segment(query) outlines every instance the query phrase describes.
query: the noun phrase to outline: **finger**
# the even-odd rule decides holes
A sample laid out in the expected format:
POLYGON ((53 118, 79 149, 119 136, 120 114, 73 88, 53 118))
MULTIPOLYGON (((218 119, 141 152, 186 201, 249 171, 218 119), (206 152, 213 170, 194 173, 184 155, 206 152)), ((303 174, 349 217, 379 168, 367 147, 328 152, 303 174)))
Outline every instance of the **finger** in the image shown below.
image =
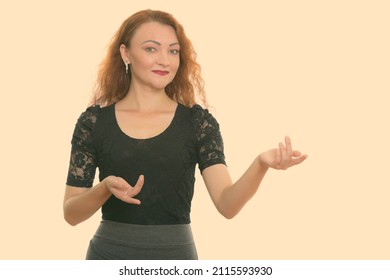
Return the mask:
POLYGON ((292 149, 291 140, 288 135, 287 137, 286 135, 285 140, 286 148, 287 156, 290 157, 291 157, 293 153, 292 149))
POLYGON ((140 175, 135 186, 130 188, 128 192, 127 193, 128 196, 133 197, 137 195, 141 190, 143 186, 144 182, 144 176, 142 175, 140 175))
POLYGON ((140 175, 136 184, 134 187, 139 192, 142 188, 144 184, 144 175, 140 175))
POLYGON ((292 154, 293 157, 300 157, 301 156, 301 152, 299 151, 293 151, 292 154))
POLYGON ((294 158, 292 161, 292 165, 296 165, 301 163, 305 160, 307 159, 308 155, 304 154, 306 155, 303 155, 297 158, 294 158))
POLYGON ((281 155, 280 146, 279 149, 275 149, 276 151, 275 162, 279 165, 281 161, 281 155))
POLYGON ((281 141, 279 144, 279 148, 281 153, 281 159, 280 164, 283 165, 288 159, 288 158, 285 146, 284 145, 281 141))
POLYGON ((130 188, 131 187, 127 182, 127 181, 120 177, 116 177, 116 179, 115 184, 112 184, 111 187, 112 188, 117 190, 124 191, 130 188))
POLYGON ((138 199, 136 199, 127 195, 123 195, 125 196, 121 197, 121 200, 127 203, 131 204, 140 205, 141 203, 142 202, 138 199))

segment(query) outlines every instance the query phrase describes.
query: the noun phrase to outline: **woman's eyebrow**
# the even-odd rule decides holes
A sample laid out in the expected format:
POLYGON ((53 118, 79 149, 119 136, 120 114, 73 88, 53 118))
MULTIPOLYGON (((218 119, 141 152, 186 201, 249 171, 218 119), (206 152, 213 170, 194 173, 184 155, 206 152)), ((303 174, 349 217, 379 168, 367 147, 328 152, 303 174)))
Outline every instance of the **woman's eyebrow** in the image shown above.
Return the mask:
MULTIPOLYGON (((153 40, 148 40, 144 41, 141 45, 142 45, 146 43, 151 42, 156 44, 160 46, 161 46, 161 43, 157 41, 153 40)), ((176 42, 171 44, 168 46, 172 46, 177 44, 180 45, 178 44, 180 43, 176 42)))

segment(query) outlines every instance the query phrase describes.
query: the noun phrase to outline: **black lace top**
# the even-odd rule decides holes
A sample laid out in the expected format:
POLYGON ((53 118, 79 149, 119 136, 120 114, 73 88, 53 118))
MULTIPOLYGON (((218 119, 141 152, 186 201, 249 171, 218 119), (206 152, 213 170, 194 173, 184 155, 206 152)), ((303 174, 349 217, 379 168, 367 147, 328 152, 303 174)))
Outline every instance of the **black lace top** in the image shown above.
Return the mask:
POLYGON ((72 147, 67 181, 67 185, 77 187, 92 187, 96 169, 99 168, 99 181, 110 175, 119 176, 126 180, 130 185, 134 185, 138 179, 139 175, 143 174, 145 179, 143 188, 136 197, 141 200, 141 205, 135 205, 122 202, 112 195, 102 207, 102 218, 118 222, 137 224, 179 224, 190 223, 190 211, 194 188, 195 179, 194 175, 197 162, 201 172, 209 166, 220 163, 225 164, 222 139, 217 121, 209 112, 198 105, 189 108, 179 104, 171 123, 165 131, 154 137, 146 139, 135 139, 130 137, 121 130, 116 120, 115 113, 115 104, 106 107, 92 106, 82 113, 77 122, 72 139, 72 147))

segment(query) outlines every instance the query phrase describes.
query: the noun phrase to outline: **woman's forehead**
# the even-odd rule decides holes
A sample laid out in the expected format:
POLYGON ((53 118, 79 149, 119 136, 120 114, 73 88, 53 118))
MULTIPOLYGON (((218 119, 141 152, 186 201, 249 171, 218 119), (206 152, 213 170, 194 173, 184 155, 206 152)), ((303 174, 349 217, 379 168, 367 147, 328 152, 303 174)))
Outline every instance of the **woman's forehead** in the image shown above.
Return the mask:
POLYGON ((158 42, 162 44, 169 44, 176 43, 178 40, 174 28, 168 25, 155 22, 148 22, 139 26, 135 32, 131 41, 135 43, 141 44, 147 41, 154 41, 158 42))

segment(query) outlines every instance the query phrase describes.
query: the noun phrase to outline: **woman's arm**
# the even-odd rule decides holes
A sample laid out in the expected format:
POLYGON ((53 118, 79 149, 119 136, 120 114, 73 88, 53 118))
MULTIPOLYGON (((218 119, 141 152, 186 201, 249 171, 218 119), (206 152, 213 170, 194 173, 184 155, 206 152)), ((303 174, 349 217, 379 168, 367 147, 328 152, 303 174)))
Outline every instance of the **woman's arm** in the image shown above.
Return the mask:
POLYGON ((71 225, 76 225, 86 220, 94 214, 109 198, 112 195, 125 202, 138 205, 142 202, 132 197, 136 196, 141 190, 144 182, 144 176, 142 174, 134 187, 130 186, 122 177, 109 176, 92 188, 83 188, 70 186, 66 186, 63 206, 64 216, 65 220, 71 225))
POLYGON ((298 151, 293 151, 289 137, 285 137, 285 145, 279 142, 279 148, 267 151, 259 155, 237 182, 233 183, 228 170, 226 166, 222 164, 213 165, 203 170, 202 175, 213 202, 220 213, 226 218, 230 219, 234 217, 250 199, 256 192, 264 176, 269 168, 280 169, 284 170, 292 166, 300 163, 306 159, 308 155, 303 155, 298 151))

